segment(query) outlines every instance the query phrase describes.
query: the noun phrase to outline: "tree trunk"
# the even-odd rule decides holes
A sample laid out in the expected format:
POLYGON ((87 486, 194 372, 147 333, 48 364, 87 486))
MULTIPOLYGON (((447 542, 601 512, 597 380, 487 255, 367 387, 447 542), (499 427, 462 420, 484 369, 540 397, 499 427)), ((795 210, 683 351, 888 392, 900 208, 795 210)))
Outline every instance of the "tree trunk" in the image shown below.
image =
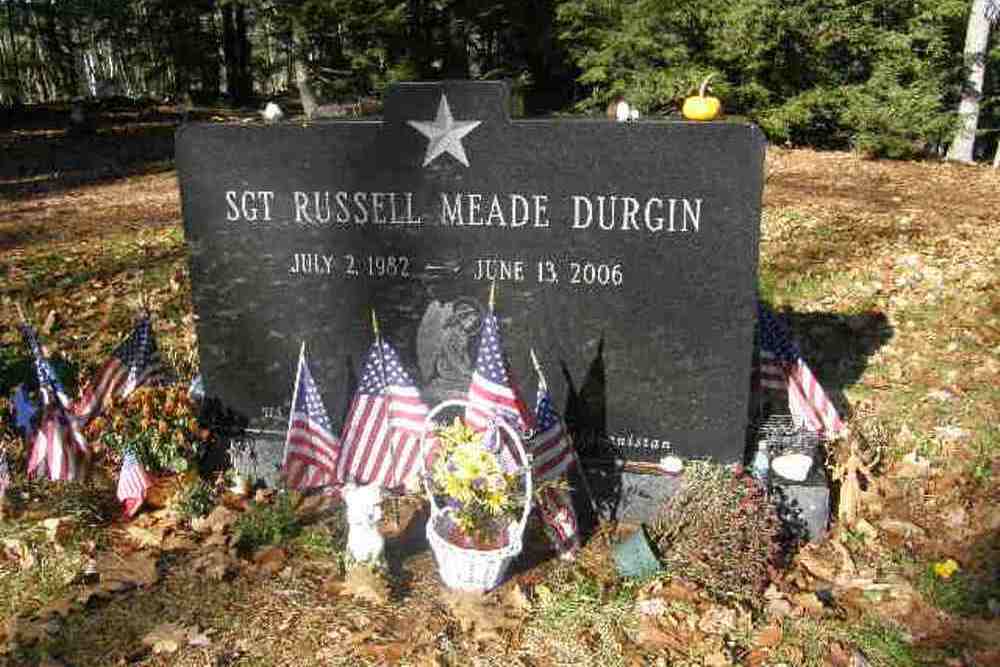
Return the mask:
POLYGON ((982 96, 985 73, 985 61, 990 29, 990 23, 986 14, 987 0, 973 0, 967 31, 964 52, 964 61, 968 71, 967 78, 963 85, 962 96, 959 106, 960 126, 946 156, 950 160, 969 163, 973 162, 974 156, 973 150, 978 124, 980 100, 982 96))
POLYGON ((292 50, 295 74, 295 83, 300 95, 300 99, 304 113, 308 119, 312 119, 316 113, 318 103, 310 85, 308 69, 304 59, 305 29, 297 15, 293 20, 293 46, 292 50))
POLYGON ((231 100, 236 100, 238 96, 239 81, 235 29, 233 4, 226 4, 221 7, 222 31, 222 38, 226 85, 226 91, 231 100))
POLYGON ((253 94, 253 82, 251 62, 251 48, 248 36, 247 24, 245 12, 246 8, 242 3, 237 3, 235 10, 235 34, 239 71, 238 69, 239 92, 237 99, 239 103, 248 103, 253 94))

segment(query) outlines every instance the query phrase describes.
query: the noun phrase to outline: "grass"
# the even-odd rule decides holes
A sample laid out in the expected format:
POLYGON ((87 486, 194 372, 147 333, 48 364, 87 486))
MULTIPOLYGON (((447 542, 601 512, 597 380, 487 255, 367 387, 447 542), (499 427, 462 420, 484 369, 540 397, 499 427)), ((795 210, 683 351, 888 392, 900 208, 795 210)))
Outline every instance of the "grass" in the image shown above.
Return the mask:
POLYGON ((107 546, 109 535, 104 529, 118 508, 106 485, 99 480, 95 484, 69 483, 61 486, 44 482, 27 482, 15 475, 13 486, 8 491, 7 511, 19 510, 21 516, 0 521, 0 545, 8 556, 0 561, 0 618, 11 618, 20 614, 30 614, 72 593, 89 555, 107 546), (62 519, 57 534, 53 537, 39 519, 57 517, 62 519))
POLYGON ((880 667, 911 667, 918 664, 917 659, 911 646, 900 627, 869 619, 860 626, 849 631, 846 636, 854 642, 864 654, 870 664, 880 667))
POLYGON ((251 553, 261 547, 271 545, 279 545, 297 536, 301 532, 302 527, 297 517, 292 499, 288 493, 278 493, 270 503, 254 503, 237 521, 234 528, 237 548, 244 553, 251 553))
POLYGON ((592 579, 571 576, 535 589, 536 603, 527 631, 527 644, 535 645, 552 654, 559 663, 603 667, 617 667, 625 665, 623 638, 634 636, 637 621, 634 609, 634 591, 627 587, 620 588, 610 599, 606 599, 598 585, 592 579))

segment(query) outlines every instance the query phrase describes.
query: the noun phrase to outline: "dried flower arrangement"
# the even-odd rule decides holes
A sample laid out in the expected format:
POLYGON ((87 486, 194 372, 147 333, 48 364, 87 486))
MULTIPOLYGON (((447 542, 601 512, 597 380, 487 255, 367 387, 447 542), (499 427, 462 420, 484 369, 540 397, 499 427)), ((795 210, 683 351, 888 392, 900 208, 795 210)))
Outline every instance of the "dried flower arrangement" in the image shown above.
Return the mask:
POLYGON ((780 552, 779 543, 781 528, 776 511, 761 485, 749 475, 707 462, 692 462, 686 467, 682 485, 664 504, 648 531, 669 574, 687 579, 702 586, 712 595, 754 605, 769 581, 769 569, 780 552))

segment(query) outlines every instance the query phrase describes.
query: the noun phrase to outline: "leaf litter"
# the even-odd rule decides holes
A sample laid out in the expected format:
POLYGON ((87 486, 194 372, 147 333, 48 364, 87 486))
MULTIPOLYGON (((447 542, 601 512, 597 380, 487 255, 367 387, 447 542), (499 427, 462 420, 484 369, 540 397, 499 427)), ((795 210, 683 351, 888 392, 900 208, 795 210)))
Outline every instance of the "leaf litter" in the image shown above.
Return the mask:
MULTIPOLYGON (((822 381, 841 387, 855 414, 852 431, 876 421, 885 425, 884 459, 875 470, 862 448, 832 451, 848 501, 828 544, 803 549, 787 571, 773 573, 763 614, 748 624, 741 606, 710 602, 678 575, 622 601, 602 536, 593 538, 573 571, 586 573, 597 586, 580 590, 561 566, 537 566, 482 600, 450 599, 443 591, 429 553, 393 541, 403 568, 389 577, 385 595, 328 595, 351 588, 351 575, 330 575, 329 565, 292 547, 258 551, 257 563, 234 554, 231 532, 245 506, 229 501, 187 528, 165 514, 147 513, 87 549, 74 584, 8 620, 4 634, 47 644, 68 664, 108 664, 105 660, 129 659, 158 628, 160 648, 177 648, 150 656, 151 664, 204 664, 204 654, 256 657, 273 664, 462 664, 462 655, 501 656, 510 664, 553 664, 572 656, 601 667, 669 656, 679 664, 890 664, 857 624, 879 617, 887 634, 904 618, 911 650, 964 652, 969 666, 998 653, 996 617, 959 617, 934 608, 917 585, 921 564, 954 557, 974 575, 997 565, 988 540, 999 528, 996 468, 975 447, 997 458, 996 438, 983 440, 986 426, 1000 419, 1000 397, 995 392, 1000 344, 1000 227, 991 203, 1000 184, 996 172, 930 163, 866 162, 848 154, 771 149, 763 226, 762 274, 777 307, 791 308, 793 325, 822 381), (861 353, 863 373, 844 360, 861 353), (808 317, 823 315, 833 324, 811 325, 808 317), (976 484, 970 476, 973 471, 993 483, 976 484)), ((180 373, 191 373, 195 339, 174 175, 153 173, 107 184, 31 195, 31 209, 0 217, 4 283, 0 290, 0 343, 19 345, 8 305, 19 299, 49 332, 52 352, 92 373, 127 327, 140 290, 146 293, 162 332, 163 353, 180 373), (34 216, 44 210, 52 213, 43 231, 34 216), (108 203, 129 200, 127 209, 108 203)), ((57 550, 79 551, 74 534, 84 528, 57 511, 39 517, 37 533, 3 533, 2 577, 34 575, 57 550)), ((317 521, 326 509, 302 503, 301 514, 317 521)))

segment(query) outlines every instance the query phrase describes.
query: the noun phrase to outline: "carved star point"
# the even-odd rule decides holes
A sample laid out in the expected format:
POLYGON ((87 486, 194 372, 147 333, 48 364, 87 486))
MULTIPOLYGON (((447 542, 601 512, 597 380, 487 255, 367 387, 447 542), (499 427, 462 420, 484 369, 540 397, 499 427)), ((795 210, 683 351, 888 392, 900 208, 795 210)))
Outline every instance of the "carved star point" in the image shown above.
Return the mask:
POLYGON ((428 138, 428 144, 423 163, 424 168, 442 154, 447 153, 451 155, 466 167, 470 166, 461 139, 480 125, 482 121, 456 121, 452 115, 446 96, 442 93, 435 119, 431 121, 408 121, 406 123, 428 138))

